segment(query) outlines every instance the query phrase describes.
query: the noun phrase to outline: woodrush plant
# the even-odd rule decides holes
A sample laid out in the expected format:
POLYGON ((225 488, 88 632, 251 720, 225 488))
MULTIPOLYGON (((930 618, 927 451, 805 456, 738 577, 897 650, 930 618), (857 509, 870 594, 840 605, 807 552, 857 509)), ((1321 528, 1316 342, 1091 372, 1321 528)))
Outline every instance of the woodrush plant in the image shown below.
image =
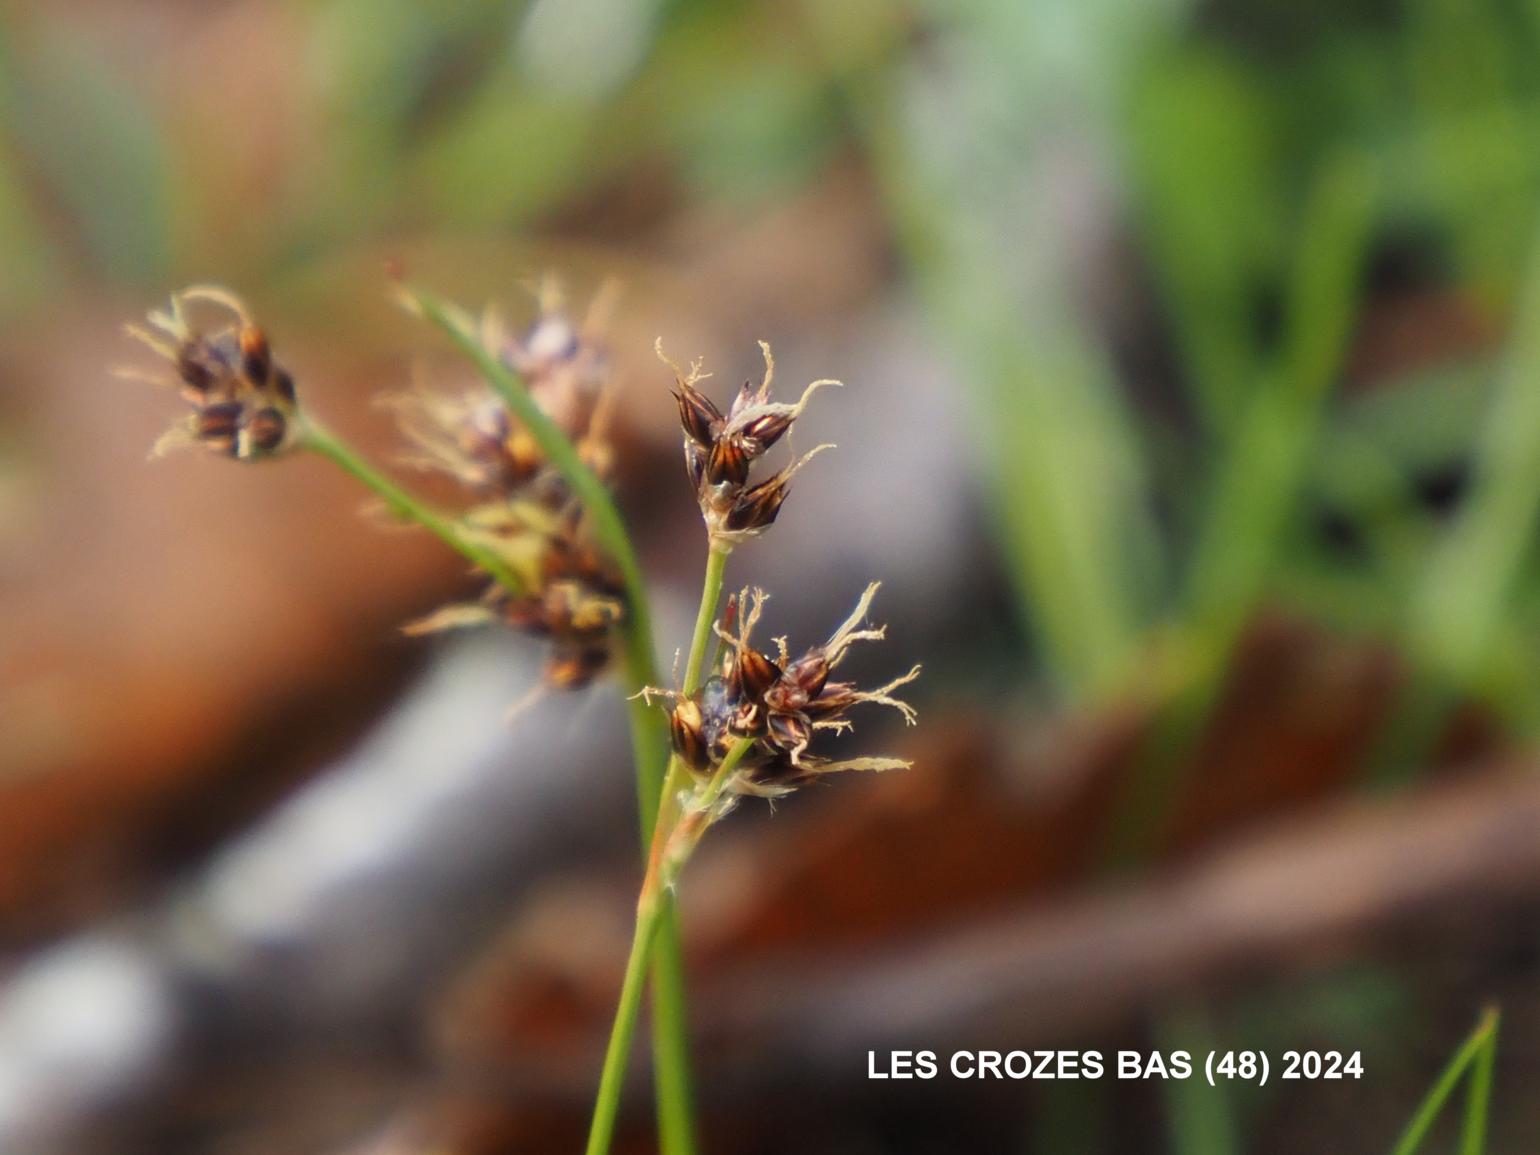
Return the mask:
POLYGON ((909 763, 887 756, 834 757, 816 749, 820 735, 849 731, 851 708, 867 703, 890 707, 913 725, 916 712, 892 693, 919 676, 920 666, 870 691, 832 676, 855 642, 883 640, 886 628, 866 624, 878 583, 871 583, 830 638, 793 658, 784 637, 776 639, 773 657, 750 641, 768 596, 747 586, 718 618, 727 559, 737 546, 761 535, 777 520, 793 476, 829 445, 821 444, 759 480, 755 469, 802 415, 815 391, 840 382, 814 380, 794 404, 774 400, 771 347, 760 342, 766 370, 758 386, 746 382, 725 413, 696 386, 708 376, 697 361, 684 371, 656 349, 673 374, 687 473, 704 521, 708 547, 703 588, 682 682, 675 690, 658 686, 646 590, 633 546, 609 491, 613 454, 608 435, 613 389, 608 357, 599 340, 602 299, 576 324, 550 284, 541 291, 535 323, 518 335, 489 307, 479 319, 416 288, 397 286, 402 305, 443 332, 477 369, 482 384, 453 395, 421 389, 385 399, 412 448, 408 464, 448 476, 466 492, 464 507, 451 513, 430 506, 388 478, 313 416, 244 301, 223 287, 200 285, 183 290, 127 332, 165 359, 170 371, 124 370, 125 375, 175 386, 191 410, 157 442, 151 456, 192 445, 241 462, 260 462, 308 451, 332 461, 377 495, 394 518, 429 530, 471 562, 489 583, 478 600, 450 605, 404 628, 412 635, 498 623, 547 640, 543 683, 552 690, 579 690, 612 671, 627 688, 645 863, 633 937, 586 1144, 590 1155, 609 1151, 643 989, 651 975, 659 1141, 665 1155, 685 1155, 696 1150, 679 939, 671 895, 704 834, 746 795, 775 799, 833 772, 903 768, 909 763), (200 325, 200 309, 223 315, 200 325))

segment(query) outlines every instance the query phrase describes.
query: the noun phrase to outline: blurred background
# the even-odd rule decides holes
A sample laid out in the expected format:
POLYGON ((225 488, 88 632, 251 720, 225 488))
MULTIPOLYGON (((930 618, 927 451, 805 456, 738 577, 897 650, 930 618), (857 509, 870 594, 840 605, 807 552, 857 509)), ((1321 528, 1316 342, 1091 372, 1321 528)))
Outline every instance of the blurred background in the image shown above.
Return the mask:
MULTIPOLYGON (((619 980, 638 877, 629 754, 615 688, 547 698, 505 718, 538 678, 539 647, 504 633, 407 640, 398 625, 476 587, 436 542, 360 517, 364 494, 318 459, 241 469, 195 454, 143 460, 178 403, 110 373, 142 359, 120 328, 187 282, 217 279, 250 299, 314 410, 388 463, 402 443, 372 399, 420 380, 451 388, 467 371, 388 299, 387 261, 455 299, 533 316, 530 282, 554 272, 580 305, 606 277, 624 285, 609 340, 622 379, 618 484, 655 591, 663 666, 687 637, 705 548, 654 337, 680 358, 705 355, 718 398, 759 370, 756 338, 773 341, 784 386, 835 376, 802 425, 840 447, 807 468, 773 533, 734 555, 727 582, 769 588, 768 633, 822 639, 873 577, 890 640, 860 655, 863 679, 924 665, 917 731, 869 718, 862 749, 913 758, 911 772, 844 779, 769 807, 745 806, 708 843, 683 892, 705 1139, 718 1153, 1386 1151, 1484 1005, 1503 1011, 1490 1149, 1533 1150, 1540 1037, 1540 792, 1532 757, 1540 715, 1540 589, 1533 547, 1540 488, 1540 7, 1497 0, 773 4, 692 0, 82 2, 0 6, 0 1152, 469 1155, 577 1149, 619 980), (1210 1088, 1200 1082, 870 1082, 866 1051, 919 1048, 1360 1051, 1362 1079, 1210 1088)), ((623 1150, 651 1150, 651 1107, 640 1061, 623 1120, 623 1150)))

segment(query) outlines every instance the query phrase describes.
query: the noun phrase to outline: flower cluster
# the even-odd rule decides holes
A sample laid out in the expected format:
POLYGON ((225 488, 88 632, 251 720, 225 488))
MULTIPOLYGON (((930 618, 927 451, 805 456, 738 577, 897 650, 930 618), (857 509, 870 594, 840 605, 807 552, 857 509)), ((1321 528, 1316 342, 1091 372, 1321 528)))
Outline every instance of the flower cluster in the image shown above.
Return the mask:
MULTIPOLYGON (((544 681, 557 689, 581 688, 603 673, 612 658, 626 613, 623 584, 613 562, 594 545, 585 513, 531 435, 490 388, 482 384, 454 396, 422 390, 387 399, 413 448, 412 465, 446 474, 465 487, 473 501, 461 516, 468 530, 503 559, 524 584, 520 593, 494 583, 479 602, 449 606, 407 627, 414 634, 497 620, 550 642, 544 681)), ((488 309, 478 325, 479 339, 489 352, 520 377, 538 407, 577 448, 584 462, 603 479, 610 477, 613 457, 608 436, 610 362, 596 336, 602 309, 598 301, 580 326, 565 313, 560 294, 549 284, 541 290, 539 315, 523 334, 512 333, 498 314, 488 309)))
POLYGON ((876 689, 862 690, 853 683, 830 678, 855 642, 884 639, 886 629, 865 624, 878 583, 866 587, 853 611, 825 642, 792 659, 784 638, 777 638, 774 657, 754 647, 750 637, 762 614, 766 597, 761 590, 746 590, 729 603, 729 621, 741 611, 741 624, 735 632, 718 624, 717 633, 724 645, 718 672, 693 695, 664 694, 674 702, 669 721, 673 745, 682 762, 699 775, 709 774, 738 740, 754 741, 725 788, 733 793, 775 798, 823 775, 846 770, 882 770, 906 767, 909 763, 890 757, 861 757, 839 760, 812 752, 809 747, 818 731, 838 733, 854 728, 847 713, 862 702, 895 708, 909 725, 916 721, 914 709, 891 694, 919 677, 920 666, 876 689))
POLYGON ((179 446, 202 445, 219 454, 245 461, 268 459, 292 448, 297 439, 295 387, 291 375, 275 361, 265 332, 254 323, 244 302, 226 290, 213 286, 195 286, 171 295, 169 309, 148 313, 149 328, 129 324, 127 332, 169 361, 175 379, 123 369, 122 373, 177 385, 193 411, 158 440, 153 452, 156 456, 179 446), (205 302, 226 311, 231 320, 210 332, 198 329, 189 319, 188 303, 205 302))
MULTIPOLYGON (((486 350, 521 378, 535 404, 578 449, 586 464, 604 479, 613 469, 608 433, 611 372, 609 359, 598 338, 610 294, 601 293, 580 325, 565 312, 561 291, 548 281, 540 290, 538 316, 522 334, 512 332, 500 313, 489 307, 472 327, 486 350)), ((559 507, 566 496, 560 479, 550 467, 533 436, 520 426, 499 397, 482 383, 452 396, 423 389, 383 399, 396 410, 400 427, 419 452, 411 461, 421 467, 450 475, 479 499, 488 501, 522 500, 534 495, 543 506, 559 507)))
MULTIPOLYGON (((586 686, 608 666, 627 612, 622 583, 614 565, 593 543, 585 513, 531 436, 490 389, 482 385, 456 396, 421 390, 389 400, 414 451, 411 463, 449 475, 467 490, 467 506, 453 519, 454 534, 502 564, 504 580, 494 583, 478 602, 450 606, 406 628, 413 633, 498 621, 551 641, 544 680, 559 689, 586 686)), ((130 325, 127 331, 165 359, 192 412, 157 442, 155 453, 196 443, 240 460, 266 459, 298 447, 319 431, 302 417, 291 375, 274 360, 268 339, 239 297, 221 287, 195 286, 171 295, 169 309, 149 313, 147 326, 130 325), (197 326, 188 306, 216 306, 230 315, 212 327, 197 326)), ((490 353, 522 378, 534 402, 577 447, 584 461, 601 477, 609 476, 612 456, 608 440, 609 360, 594 335, 602 312, 597 303, 581 326, 566 315, 558 291, 542 288, 538 316, 527 330, 515 334, 490 310, 473 329, 490 353)), ((167 383, 167 375, 125 370, 124 374, 167 383)))
POLYGON ((707 377, 697 360, 684 372, 658 349, 659 356, 675 371, 675 396, 684 433, 685 461, 713 547, 727 548, 762 532, 775 521, 786 496, 789 479, 812 457, 830 445, 820 445, 762 481, 751 482, 751 465, 787 434, 817 388, 841 383, 828 379, 811 382, 795 404, 771 401, 774 361, 768 343, 760 342, 765 364, 764 378, 757 387, 746 381, 725 415, 695 384, 707 377))

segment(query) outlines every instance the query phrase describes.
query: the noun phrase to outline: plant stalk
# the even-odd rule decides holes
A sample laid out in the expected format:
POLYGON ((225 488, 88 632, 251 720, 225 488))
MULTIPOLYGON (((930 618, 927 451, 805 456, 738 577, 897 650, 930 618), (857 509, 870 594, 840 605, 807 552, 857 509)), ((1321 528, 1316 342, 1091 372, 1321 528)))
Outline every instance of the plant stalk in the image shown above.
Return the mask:
POLYGON ((702 594, 687 660, 682 691, 687 696, 696 692, 701 684, 706 651, 712 636, 714 623, 722 589, 727 558, 730 554, 730 548, 713 543, 708 553, 702 594))
POLYGON ((1496 1008, 1488 1008, 1481 1015, 1476 1026, 1446 1065, 1406 1126, 1393 1150, 1393 1155, 1414 1155, 1432 1129, 1444 1104, 1469 1069, 1475 1068, 1472 1083, 1467 1092, 1467 1112, 1462 1139, 1461 1155, 1480 1155, 1484 1141, 1484 1121, 1490 1093, 1491 1053, 1495 1049, 1499 1018, 1496 1008), (1482 1120, 1479 1126, 1474 1123, 1478 1109, 1482 1120))
MULTIPOLYGON (((643 910, 650 892, 654 892, 661 908, 655 921, 674 926, 673 950, 678 948, 677 913, 669 887, 658 888, 655 880, 659 856, 678 819, 678 797, 687 786, 687 773, 678 757, 670 757, 660 792, 653 802, 654 823, 638 917, 638 937, 651 945, 655 960, 662 951, 670 949, 668 936, 658 936, 652 931, 642 932, 643 910)), ((639 992, 629 992, 623 984, 621 1000, 606 1057, 588 1150, 606 1150, 618 1105, 620 1074, 611 1072, 611 1062, 624 1066, 635 1027, 636 1011, 624 1009, 625 999, 639 997, 639 992), (601 1123, 601 1116, 607 1112, 609 1121, 601 1123), (606 1145, 595 1148, 596 1137, 606 1145)), ((708 554, 701 598, 687 661, 683 690, 688 694, 697 690, 720 599, 726 560, 731 550, 712 547, 708 554)), ((662 1144, 665 1110, 686 1112, 686 1123, 694 1120, 688 1087, 665 1087, 665 1072, 671 1069, 661 1048, 670 1033, 654 1030, 654 1057, 662 1144)), ((654 971, 654 1016, 660 1013, 657 989, 659 970, 654 971)), ((629 982, 632 963, 628 963, 627 978, 629 982)))
POLYGON ((655 937, 662 922, 660 895, 644 892, 644 899, 638 906, 635 932, 610 1038, 607 1047, 586 1148, 587 1155, 608 1155, 612 1141, 628 1053, 633 1035, 655 937))
MULTIPOLYGON (((666 727, 660 714, 634 695, 658 681, 647 591, 637 556, 611 494, 559 428, 538 406, 515 374, 482 345, 464 314, 423 291, 405 287, 400 290, 407 305, 443 332, 472 363, 538 445, 553 468, 562 476, 588 515, 595 538, 617 565, 625 588, 628 612, 624 627, 623 673, 629 697, 628 708, 643 848, 649 847, 657 820, 658 803, 665 778, 666 727)), ((657 945, 653 955, 653 1025, 660 1149, 664 1155, 693 1155, 696 1149, 693 1128, 693 1101, 688 1052, 686 1002, 679 931, 669 895, 659 898, 657 945)))
POLYGON ((513 594, 525 593, 525 583, 493 552, 474 540, 450 517, 435 511, 375 468, 354 449, 324 426, 308 415, 301 418, 300 444, 337 465, 384 501, 394 515, 422 526, 490 575, 513 594))
MULTIPOLYGON (((706 652, 712 635, 712 628, 720 600, 726 561, 732 549, 712 544, 708 555, 701 599, 688 656, 682 689, 684 696, 692 695, 700 688, 706 652)), ((689 784, 689 773, 684 763, 675 755, 670 755, 657 805, 659 818, 665 829, 671 828, 678 818, 678 800, 689 784)))
POLYGON ((636 1024, 649 953, 667 912, 673 908, 669 898, 683 865, 709 824, 711 811, 733 771, 754 743, 746 737, 733 746, 684 819, 670 827, 661 824, 655 829, 648 857, 648 866, 638 902, 636 924, 621 991, 606 1052, 588 1138, 585 1155, 608 1155, 613 1139, 624 1074, 636 1024), (682 831, 687 838, 677 849, 673 841, 682 831), (686 831, 683 823, 699 819, 686 831))

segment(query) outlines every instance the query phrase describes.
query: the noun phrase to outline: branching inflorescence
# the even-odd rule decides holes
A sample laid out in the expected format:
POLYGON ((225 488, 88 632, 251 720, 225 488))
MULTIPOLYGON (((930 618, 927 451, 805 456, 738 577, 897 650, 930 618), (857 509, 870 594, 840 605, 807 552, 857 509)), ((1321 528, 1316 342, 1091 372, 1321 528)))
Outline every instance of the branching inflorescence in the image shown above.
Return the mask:
MULTIPOLYGON (((544 680, 555 688, 581 688, 609 667, 627 611, 625 592, 613 562, 593 542, 586 511, 504 403, 483 384, 453 395, 421 390, 385 398, 413 450, 407 463, 446 475, 464 487, 467 505, 453 516, 434 515, 449 537, 494 578, 479 601, 449 606, 404 628, 411 634, 499 622, 550 641, 544 680)), ((172 295, 169 310, 150 313, 149 327, 129 326, 128 331, 164 357, 193 412, 158 441, 155 452, 196 444, 243 461, 265 460, 298 448, 337 448, 337 442, 301 410, 292 376, 273 359, 268 339, 240 298, 220 287, 197 286, 172 295), (221 308, 229 318, 208 328, 197 327, 190 313, 201 303, 221 308)), ((577 447, 585 463, 602 478, 608 478, 612 457, 608 436, 610 362, 596 338, 595 312, 579 327, 562 310, 560 296, 549 287, 541 292, 541 312, 529 330, 515 336, 491 309, 476 328, 489 353, 522 376, 535 403, 577 447)), ((393 513, 417 519, 386 496, 393 513)))
MULTIPOLYGON (((501 399, 483 384, 453 397, 422 390, 385 400, 396 409, 403 431, 419 451, 409 461, 462 483, 475 501, 462 515, 469 529, 503 557, 525 583, 522 594, 493 583, 479 602, 450 606, 406 628, 419 633, 498 620, 552 642, 544 673, 548 684, 560 688, 583 687, 610 665, 627 610, 624 585, 613 561, 594 542, 586 509, 574 499, 566 480, 552 468, 534 437, 515 419, 501 399)), ((612 389, 609 359, 596 337, 598 308, 579 328, 563 313, 559 295, 549 286, 542 291, 540 316, 522 336, 512 335, 496 311, 485 312, 478 327, 483 346, 509 369, 519 373, 535 403, 576 448, 585 465, 608 484, 613 462, 608 425, 612 389)))
MULTIPOLYGON (((674 801, 683 817, 679 832, 659 832, 663 842, 661 885, 670 885, 706 826, 728 812, 739 795, 779 798, 824 775, 850 770, 887 770, 909 766, 902 758, 869 755, 837 758, 812 748, 819 733, 836 734, 854 729, 848 713, 862 702, 890 707, 913 725, 916 712, 893 693, 919 676, 920 667, 869 691, 832 676, 856 642, 883 640, 887 627, 869 625, 866 618, 880 584, 868 584, 851 613, 825 642, 793 657, 784 637, 774 639, 775 654, 759 649, 751 640, 769 598, 761 588, 746 588, 728 601, 725 621, 709 625, 719 644, 712 671, 701 684, 675 691, 649 687, 642 696, 667 701, 674 761, 690 780, 674 801)), ((766 370, 760 386, 745 383, 725 415, 696 385, 706 376, 697 361, 685 372, 663 358, 674 369, 687 472, 702 511, 711 552, 725 554, 743 540, 763 533, 774 521, 786 497, 788 480, 815 454, 832 446, 820 445, 757 483, 751 480, 751 467, 793 428, 816 389, 840 382, 819 379, 806 387, 796 404, 777 402, 770 397, 775 364, 768 344, 760 343, 766 370)), ((677 789, 682 775, 669 780, 677 789)))
POLYGON ((672 751, 638 907, 635 935, 604 1066, 587 1149, 589 1155, 608 1152, 618 1108, 620 1082, 639 1005, 640 980, 652 938, 659 931, 668 896, 705 832, 747 794, 776 799, 822 776, 846 770, 886 770, 909 766, 903 759, 885 756, 835 757, 812 748, 818 735, 851 730, 850 710, 863 703, 888 706, 912 725, 916 712, 892 694, 919 676, 919 666, 873 690, 832 677, 855 642, 884 639, 886 628, 867 625, 867 615, 879 585, 868 584, 851 613, 826 641, 793 658, 785 639, 776 639, 774 656, 754 646, 751 638, 767 599, 762 589, 746 589, 729 601, 724 621, 715 621, 726 560, 736 546, 765 532, 775 521, 788 495, 787 481, 827 444, 797 457, 762 481, 753 479, 754 468, 772 447, 789 436, 813 394, 832 380, 813 381, 795 403, 776 402, 771 395, 775 363, 768 345, 760 342, 766 368, 760 385, 745 383, 725 413, 696 386, 707 377, 697 360, 685 371, 657 352, 673 370, 686 467, 704 520, 708 543, 706 577, 682 688, 675 690, 647 687, 637 697, 668 702, 672 751), (704 655, 714 635, 721 645, 708 675, 704 655))
POLYGON ((886 628, 867 623, 877 583, 868 584, 852 611, 827 640, 794 657, 783 637, 767 652, 752 641, 768 598, 756 587, 729 598, 723 620, 717 620, 725 563, 734 549, 774 525, 794 476, 825 444, 756 479, 763 458, 791 433, 815 392, 838 381, 814 380, 793 404, 771 397, 775 366, 769 345, 761 342, 765 368, 760 384, 745 383, 724 413, 698 386, 706 377, 697 361, 684 371, 671 361, 687 471, 707 530, 706 578, 683 684, 677 691, 656 688, 646 599, 633 547, 608 492, 612 455, 608 434, 611 388, 610 362, 597 338, 597 307, 581 325, 569 319, 556 292, 545 288, 535 323, 517 335, 490 309, 477 320, 432 298, 400 289, 402 303, 446 332, 479 371, 483 383, 451 395, 420 389, 386 399, 412 449, 407 464, 452 478, 466 496, 452 514, 434 509, 376 470, 302 408, 292 375, 276 361, 266 335, 239 297, 217 286, 196 286, 172 295, 169 307, 127 330, 168 362, 170 375, 126 372, 175 385, 192 410, 156 443, 155 452, 198 444, 222 456, 255 463, 306 449, 329 459, 370 488, 396 518, 428 529, 472 562, 490 583, 479 599, 446 607, 405 628, 414 634, 497 621, 549 641, 543 681, 555 688, 582 688, 610 668, 620 668, 632 692, 632 730, 648 855, 633 944, 603 1070, 587 1148, 591 1155, 610 1150, 622 1076, 650 965, 655 985, 660 1146, 666 1155, 690 1155, 694 1148, 676 939, 653 957, 651 944, 668 925, 669 894, 702 835, 744 795, 775 799, 823 776, 846 770, 886 770, 909 765, 892 756, 833 756, 819 738, 850 730, 852 708, 865 703, 889 707, 912 725, 916 712, 893 694, 919 676, 919 666, 872 690, 835 676, 854 644, 883 640, 886 628), (666 701, 673 753, 659 791, 658 775, 665 743, 652 702, 666 701))

